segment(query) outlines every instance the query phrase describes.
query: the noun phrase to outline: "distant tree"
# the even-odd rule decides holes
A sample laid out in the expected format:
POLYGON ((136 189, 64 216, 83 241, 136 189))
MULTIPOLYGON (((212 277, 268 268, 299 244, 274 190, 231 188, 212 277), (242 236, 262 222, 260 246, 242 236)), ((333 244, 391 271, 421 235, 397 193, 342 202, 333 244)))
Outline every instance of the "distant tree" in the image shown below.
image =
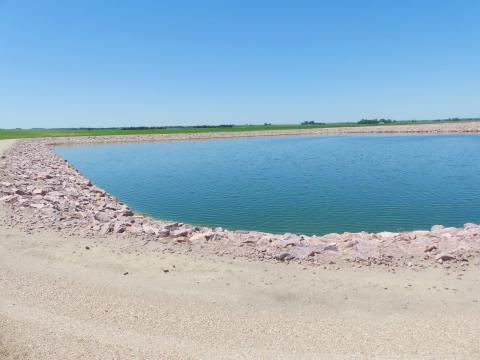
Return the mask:
POLYGON ((362 120, 358 121, 358 124, 378 124, 379 122, 379 120, 377 119, 360 119, 362 120))

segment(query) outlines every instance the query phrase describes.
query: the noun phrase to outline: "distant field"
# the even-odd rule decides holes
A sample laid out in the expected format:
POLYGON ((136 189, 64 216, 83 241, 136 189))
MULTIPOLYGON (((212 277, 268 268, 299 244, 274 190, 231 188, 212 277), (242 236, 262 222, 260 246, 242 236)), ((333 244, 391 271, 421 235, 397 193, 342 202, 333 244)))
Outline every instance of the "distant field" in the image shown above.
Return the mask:
POLYGON ((52 137, 85 136, 125 135, 154 134, 198 133, 217 132, 231 132, 250 131, 273 130, 290 130, 301 129, 324 128, 350 127, 367 126, 380 126, 403 125, 419 124, 443 122, 454 122, 441 120, 439 121, 400 121, 387 124, 368 124, 346 123, 336 123, 308 125, 292 124, 294 125, 242 125, 227 127, 222 126, 216 127, 179 127, 135 129, 127 128, 119 128, 71 129, 67 128, 63 129, 0 129, 0 139, 29 138, 52 137))
POLYGON ((360 126, 356 124, 347 124, 310 125, 251 125, 227 127, 213 127, 205 128, 199 127, 155 129, 124 129, 120 128, 106 129, 98 128, 100 129, 0 129, 0 139, 25 138, 52 137, 77 136, 93 136, 116 135, 162 134, 191 133, 222 132, 258 131, 265 130, 282 130, 337 127, 360 126))

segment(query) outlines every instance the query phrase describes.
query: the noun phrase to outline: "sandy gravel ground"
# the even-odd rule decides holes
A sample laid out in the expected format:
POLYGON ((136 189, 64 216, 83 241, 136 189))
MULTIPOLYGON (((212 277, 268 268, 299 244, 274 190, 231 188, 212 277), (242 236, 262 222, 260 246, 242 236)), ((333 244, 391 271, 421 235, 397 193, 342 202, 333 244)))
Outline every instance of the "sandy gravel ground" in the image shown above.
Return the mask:
MULTIPOLYGON (((156 243, 140 244, 125 240, 94 240, 77 237, 62 238, 50 232, 28 235, 2 224, 3 210, 0 208, 0 359, 232 359, 236 358, 267 359, 295 358, 316 359, 320 358, 339 359, 351 358, 416 359, 478 358, 480 353, 480 272, 478 264, 471 264, 467 271, 447 273, 445 269, 413 270, 398 270, 394 273, 366 268, 329 268, 256 262, 214 257, 200 257, 193 255, 163 254, 156 243)), ((9 143, 0 142, 4 149, 9 143)))

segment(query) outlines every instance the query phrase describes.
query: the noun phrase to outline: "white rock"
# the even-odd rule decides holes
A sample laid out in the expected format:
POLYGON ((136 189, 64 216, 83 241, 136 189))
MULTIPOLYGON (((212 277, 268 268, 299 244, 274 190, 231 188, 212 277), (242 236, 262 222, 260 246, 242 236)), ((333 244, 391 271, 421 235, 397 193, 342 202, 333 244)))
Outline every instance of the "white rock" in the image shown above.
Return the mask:
POLYGON ((445 229, 444 228, 444 226, 442 225, 434 225, 431 227, 431 231, 434 232, 441 230, 445 229))

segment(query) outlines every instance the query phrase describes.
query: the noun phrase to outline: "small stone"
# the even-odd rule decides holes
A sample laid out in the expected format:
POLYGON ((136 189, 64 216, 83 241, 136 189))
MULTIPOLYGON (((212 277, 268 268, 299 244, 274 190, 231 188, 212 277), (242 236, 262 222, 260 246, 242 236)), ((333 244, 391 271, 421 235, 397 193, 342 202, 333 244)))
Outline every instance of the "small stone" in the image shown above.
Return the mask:
POLYGON ((287 261, 292 259, 293 257, 292 255, 286 252, 280 254, 275 256, 274 259, 282 262, 287 261))
POLYGON ((444 263, 442 262, 449 261, 457 259, 453 256, 449 254, 443 253, 444 254, 440 254, 435 257, 436 259, 439 263, 444 263))
POLYGON ((45 207, 45 205, 40 203, 33 203, 35 204, 30 204, 30 207, 38 209, 41 209, 45 207))

